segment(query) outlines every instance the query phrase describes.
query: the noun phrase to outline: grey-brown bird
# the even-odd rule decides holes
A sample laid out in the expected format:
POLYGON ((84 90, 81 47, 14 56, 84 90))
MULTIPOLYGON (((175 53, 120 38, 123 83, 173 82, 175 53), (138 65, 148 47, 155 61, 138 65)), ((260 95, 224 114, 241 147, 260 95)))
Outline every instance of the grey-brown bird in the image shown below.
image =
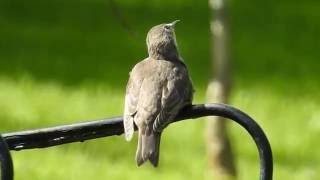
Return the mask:
POLYGON ((125 137, 127 141, 131 141, 134 130, 134 123, 138 128, 138 145, 136 153, 136 160, 138 167, 148 159, 155 168, 158 165, 160 140, 161 134, 164 128, 169 124, 182 108, 187 105, 191 105, 193 96, 193 88, 192 83, 189 77, 187 68, 179 54, 176 41, 174 27, 178 20, 171 23, 158 25, 151 28, 148 33, 146 40, 149 57, 135 65, 131 72, 126 91, 124 114, 124 123, 125 137))

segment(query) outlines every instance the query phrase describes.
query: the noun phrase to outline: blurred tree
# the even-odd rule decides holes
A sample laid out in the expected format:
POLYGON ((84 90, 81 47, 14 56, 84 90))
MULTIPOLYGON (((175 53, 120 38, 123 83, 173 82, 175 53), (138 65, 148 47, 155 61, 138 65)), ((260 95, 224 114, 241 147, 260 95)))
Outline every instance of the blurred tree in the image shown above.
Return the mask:
MULTIPOLYGON (((227 13, 225 5, 225 0, 209 0, 209 5, 212 12, 212 17, 210 23, 211 34, 212 50, 212 66, 214 78, 209 83, 207 91, 207 98, 209 102, 227 103, 231 85, 231 79, 229 43, 229 31, 227 13)), ((226 130, 226 121, 222 120, 221 117, 210 117, 207 122, 207 150, 209 162, 209 175, 219 180, 234 179, 236 173, 232 153, 228 136, 226 130)))

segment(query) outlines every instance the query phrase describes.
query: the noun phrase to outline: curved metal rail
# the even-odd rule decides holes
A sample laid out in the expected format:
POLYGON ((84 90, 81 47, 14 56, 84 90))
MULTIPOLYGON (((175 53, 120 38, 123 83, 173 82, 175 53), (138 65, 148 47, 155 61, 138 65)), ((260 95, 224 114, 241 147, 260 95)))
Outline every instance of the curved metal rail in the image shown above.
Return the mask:
MULTIPOLYGON (((123 134, 123 128, 122 117, 114 117, 116 118, 111 118, 87 122, 78 123, 70 125, 57 126, 55 127, 32 130, 2 134, 10 150, 18 150, 38 148, 42 148, 75 142, 82 142, 86 140, 103 137, 123 134)), ((193 105, 182 109, 175 119, 174 122, 207 116, 221 116, 232 120, 236 122, 246 129, 254 140, 258 148, 260 161, 260 180, 272 180, 273 170, 273 163, 271 147, 267 138, 260 126, 249 116, 243 112, 231 106, 223 104, 202 104, 198 105, 193 105)), ((9 168, 0 169, 4 175, 10 168, 10 163, 6 165, 6 159, 3 164, 9 168)), ((1 179, 4 180, 11 180, 9 176, 8 179, 1 179)))

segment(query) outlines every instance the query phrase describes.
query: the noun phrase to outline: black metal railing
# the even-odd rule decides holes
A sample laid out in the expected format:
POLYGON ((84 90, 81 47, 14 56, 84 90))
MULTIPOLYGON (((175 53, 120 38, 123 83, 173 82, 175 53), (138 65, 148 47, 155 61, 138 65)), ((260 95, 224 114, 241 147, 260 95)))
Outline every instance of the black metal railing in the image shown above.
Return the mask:
MULTIPOLYGON (((122 117, 117 117, 79 123, 69 125, 65 125, 48 128, 39 129, 3 134, 0 140, 1 179, 2 180, 13 180, 13 166, 9 150, 20 150, 38 148, 42 148, 75 142, 82 142, 86 140, 116 135, 120 135, 124 132, 122 120, 122 117)), ((273 163, 271 147, 267 138, 260 126, 249 116, 243 112, 233 107, 223 104, 201 104, 199 105, 193 105, 182 109, 175 119, 174 122, 208 116, 220 116, 235 121, 247 130, 256 143, 259 152, 260 164, 260 180, 272 180, 273 170, 273 163)))

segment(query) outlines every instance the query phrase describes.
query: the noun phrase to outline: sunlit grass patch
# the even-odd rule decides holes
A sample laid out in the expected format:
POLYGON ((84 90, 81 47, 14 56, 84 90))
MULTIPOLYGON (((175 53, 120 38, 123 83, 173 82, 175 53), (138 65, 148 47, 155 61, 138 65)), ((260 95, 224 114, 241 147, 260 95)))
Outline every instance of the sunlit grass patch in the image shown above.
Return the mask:
POLYGON ((9 126, 11 130, 30 127, 35 127, 69 123, 76 120, 81 120, 103 118, 107 116, 115 116, 122 113, 123 99, 124 90, 120 91, 104 85, 99 85, 91 86, 86 84, 73 87, 64 86, 56 82, 38 82, 34 80, 29 76, 25 76, 17 80, 6 78, 0 78, 0 93, 1 121, 5 126, 9 126))

